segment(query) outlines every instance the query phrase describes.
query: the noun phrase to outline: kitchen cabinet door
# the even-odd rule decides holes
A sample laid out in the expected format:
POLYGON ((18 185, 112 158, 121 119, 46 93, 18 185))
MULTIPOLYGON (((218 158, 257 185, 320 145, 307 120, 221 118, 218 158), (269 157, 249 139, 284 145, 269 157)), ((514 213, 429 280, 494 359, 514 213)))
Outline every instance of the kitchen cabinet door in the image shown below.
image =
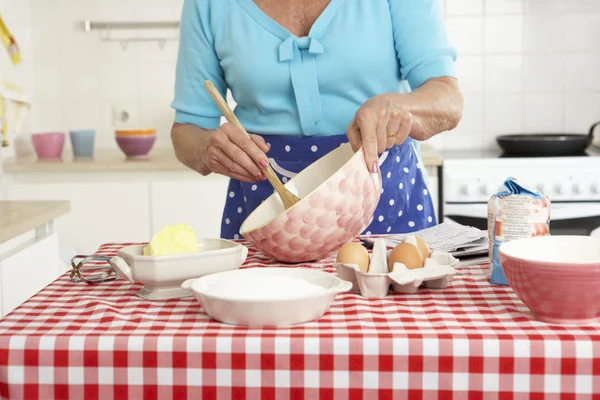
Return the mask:
POLYGON ((176 223, 188 224, 194 228, 198 237, 220 237, 220 231, 222 212, 225 204, 228 182, 227 178, 217 176, 204 179, 185 180, 169 182, 152 182, 151 187, 153 232, 160 230, 163 226, 176 223))
POLYGON ((29 182, 9 184, 7 188, 9 200, 69 200, 71 204, 71 211, 56 221, 55 229, 59 236, 61 246, 74 249, 77 253, 84 254, 94 253, 101 244, 109 242, 129 242, 148 241, 151 235, 149 184, 141 182, 72 182, 48 183, 29 182))
POLYGON ((53 234, 23 247, 23 249, 0 261, 2 316, 8 313, 49 284, 60 275, 57 236, 53 234))

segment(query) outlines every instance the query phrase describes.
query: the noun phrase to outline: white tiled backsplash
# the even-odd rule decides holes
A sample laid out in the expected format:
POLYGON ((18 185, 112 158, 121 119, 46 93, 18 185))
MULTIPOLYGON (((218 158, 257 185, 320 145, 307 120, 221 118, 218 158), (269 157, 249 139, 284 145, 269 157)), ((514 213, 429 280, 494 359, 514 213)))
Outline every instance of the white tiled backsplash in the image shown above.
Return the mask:
MULTIPOLYGON (((592 122, 600 119, 600 0, 446 0, 443 4, 449 38, 458 51, 457 69, 465 100, 464 118, 457 129, 434 138, 431 143, 441 148, 476 148, 493 146, 495 134, 523 131, 568 131, 585 132, 592 122)), ((169 131, 174 116, 170 107, 178 42, 168 42, 162 51, 156 42, 131 42, 125 51, 118 42, 102 42, 99 32, 83 33, 82 21, 86 19, 107 21, 130 20, 177 20, 183 0, 0 0, 0 10, 21 45, 24 61, 17 69, 35 105, 27 127, 30 132, 54 129, 95 128, 99 131, 98 147, 115 147, 111 127, 111 109, 125 110, 130 114, 131 124, 157 127, 159 134, 159 146, 170 146, 169 131)), ((177 31, 162 33, 168 36, 177 36, 177 31)))

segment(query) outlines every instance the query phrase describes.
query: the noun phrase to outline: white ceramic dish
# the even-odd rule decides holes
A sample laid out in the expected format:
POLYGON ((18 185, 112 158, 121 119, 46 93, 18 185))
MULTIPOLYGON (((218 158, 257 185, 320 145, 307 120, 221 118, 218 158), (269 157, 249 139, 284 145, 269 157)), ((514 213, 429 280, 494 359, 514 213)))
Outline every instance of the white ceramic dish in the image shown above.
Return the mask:
POLYGON ((251 327, 286 326, 307 322, 321 317, 327 312, 336 295, 350 290, 353 284, 343 280, 332 274, 315 269, 299 268, 251 268, 225 272, 186 281, 181 285, 185 289, 190 290, 210 317, 224 323, 251 327))
POLYGON ((199 241, 199 252, 165 256, 143 256, 144 245, 128 246, 118 251, 118 255, 110 259, 111 266, 122 276, 131 282, 141 282, 145 286, 136 294, 141 298, 148 300, 161 300, 173 298, 190 297, 190 292, 181 288, 181 284, 186 280, 220 272, 238 269, 243 263, 247 257, 248 249, 242 245, 234 242, 222 239, 204 239, 199 241))
MULTIPOLYGON (((421 286, 433 289, 445 289, 456 273, 454 266, 460 261, 448 253, 434 250, 426 261, 423 268, 409 270, 402 264, 396 263, 393 272, 387 273, 361 272, 357 265, 351 264, 335 263, 337 274, 342 279, 352 282, 352 290, 359 291, 363 297, 372 298, 382 298, 388 295, 391 286, 394 292, 409 294, 416 293, 421 286)), ((387 258, 392 250, 387 250, 384 240, 379 239, 374 242, 373 252, 370 256, 371 263, 376 262, 385 264, 374 266, 376 270, 388 270, 387 258)), ((374 268, 372 264, 370 268, 374 268)))

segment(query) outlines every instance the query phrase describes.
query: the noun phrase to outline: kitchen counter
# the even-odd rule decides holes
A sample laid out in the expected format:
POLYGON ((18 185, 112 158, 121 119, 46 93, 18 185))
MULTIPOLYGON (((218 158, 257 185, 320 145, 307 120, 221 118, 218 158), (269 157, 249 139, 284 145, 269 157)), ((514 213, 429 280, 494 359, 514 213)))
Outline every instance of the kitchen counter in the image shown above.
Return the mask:
MULTIPOLYGON (((29 172, 33 173, 42 172, 116 172, 121 171, 125 172, 146 171, 184 171, 189 169, 177 160, 172 149, 155 149, 147 160, 127 160, 119 150, 98 150, 94 159, 74 159, 70 154, 64 156, 62 161, 39 161, 34 157, 18 159, 9 159, 4 162, 4 172, 9 173, 29 172)), ((421 144, 421 154, 424 167, 437 167, 442 164, 443 158, 440 152, 426 144, 421 144)))
POLYGON ((0 315, 4 316, 65 272, 66 264, 60 261, 58 235, 54 230, 55 220, 70 212, 70 201, 0 201, 0 315))
POLYGON ((29 231, 33 230, 48 223, 70 211, 70 205, 69 201, 0 201, 0 243, 6 242, 29 231))

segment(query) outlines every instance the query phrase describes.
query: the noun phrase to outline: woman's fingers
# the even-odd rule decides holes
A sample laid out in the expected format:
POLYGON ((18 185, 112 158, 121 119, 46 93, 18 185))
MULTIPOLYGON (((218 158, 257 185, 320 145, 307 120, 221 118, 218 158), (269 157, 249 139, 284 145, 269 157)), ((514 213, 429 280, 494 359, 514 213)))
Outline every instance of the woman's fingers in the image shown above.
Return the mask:
POLYGON ((267 167, 268 163, 266 155, 250 137, 246 136, 243 132, 232 125, 228 124, 224 124, 221 128, 223 135, 214 135, 216 147, 220 148, 234 163, 239 165, 251 175, 263 179, 261 169, 267 167))
POLYGON ((399 115, 400 122, 396 137, 396 145, 402 144, 410 134, 412 127, 412 114, 408 111, 402 111, 399 115))
POLYGON ((399 128, 401 124, 401 119, 399 110, 393 110, 389 119, 387 123, 387 130, 386 128, 387 137, 386 148, 391 148, 396 144, 398 133, 399 128))
POLYGON ((270 150, 270 146, 267 144, 262 136, 251 134, 250 137, 259 148, 259 149, 265 153, 266 153, 270 150))
POLYGON ((376 130, 377 140, 377 150, 378 154, 382 154, 386 150, 387 146, 387 127, 389 119, 387 110, 380 110, 377 119, 377 126, 376 130))
POLYGON ((356 152, 358 151, 362 144, 361 136, 359 128, 355 118, 354 118, 348 128, 346 134, 348 138, 350 144, 353 151, 356 152))
POLYGON ((255 182, 261 180, 261 178, 257 176, 253 176, 241 166, 235 162, 225 153, 217 147, 212 147, 209 151, 209 166, 213 172, 228 176, 235 179, 239 177, 243 177, 242 181, 255 182))
POLYGON ((362 113, 360 109, 356 116, 356 122, 360 133, 361 141, 365 156, 365 160, 368 168, 371 172, 377 172, 379 168, 378 163, 378 141, 377 133, 378 123, 376 114, 368 111, 362 113))

